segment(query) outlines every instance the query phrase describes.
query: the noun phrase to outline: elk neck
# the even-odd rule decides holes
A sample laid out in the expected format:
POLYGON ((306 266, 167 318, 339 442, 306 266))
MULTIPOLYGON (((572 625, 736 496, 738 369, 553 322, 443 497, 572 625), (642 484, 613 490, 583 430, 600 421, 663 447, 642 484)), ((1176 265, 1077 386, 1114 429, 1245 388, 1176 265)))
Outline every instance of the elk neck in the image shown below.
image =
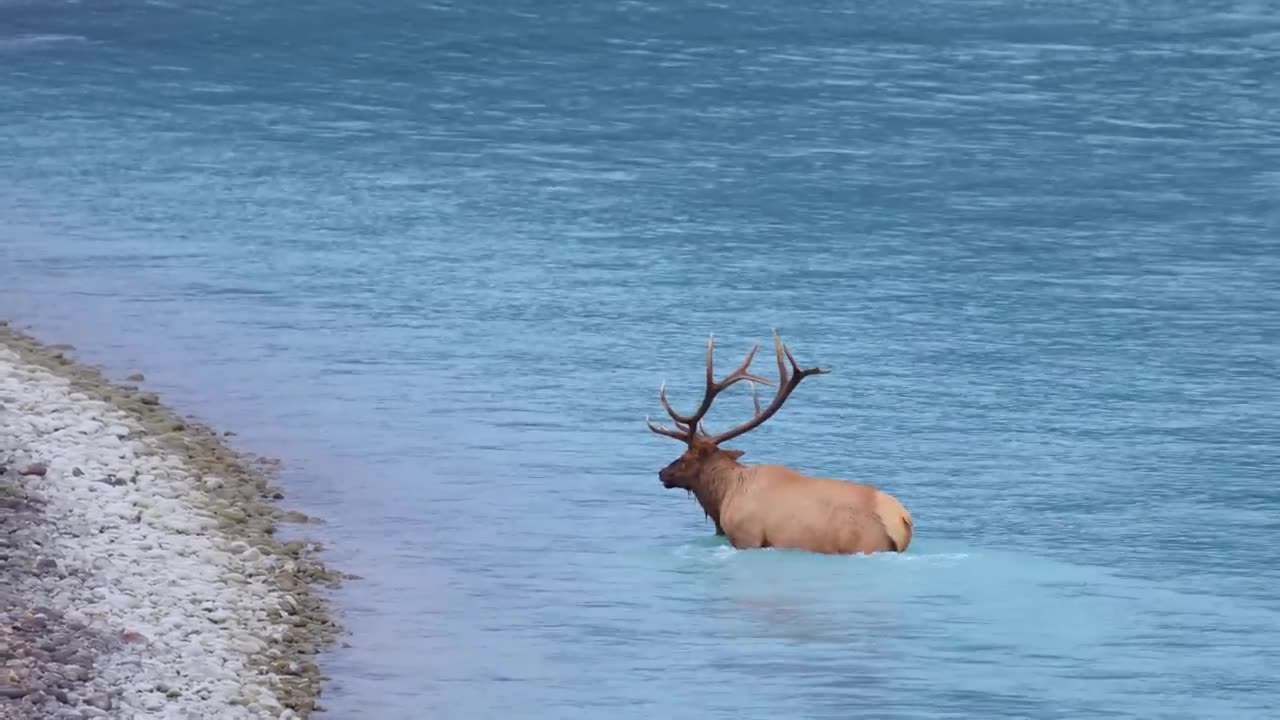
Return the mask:
POLYGON ((743 482, 743 471, 747 468, 730 455, 718 453, 712 457, 708 458, 701 467, 696 481, 690 489, 698 501, 705 514, 720 527, 721 510, 727 497, 737 490, 743 482))

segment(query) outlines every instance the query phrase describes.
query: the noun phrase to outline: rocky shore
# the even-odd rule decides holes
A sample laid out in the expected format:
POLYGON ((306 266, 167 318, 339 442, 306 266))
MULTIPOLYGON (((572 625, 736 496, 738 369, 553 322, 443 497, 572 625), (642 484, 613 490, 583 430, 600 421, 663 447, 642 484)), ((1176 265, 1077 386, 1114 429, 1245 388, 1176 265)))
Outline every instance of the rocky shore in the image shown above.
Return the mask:
POLYGON ((272 506, 283 495, 273 484, 273 463, 237 455, 214 431, 163 407, 156 396, 130 384, 117 384, 66 357, 66 347, 46 347, 0 321, 0 718, 291 718, 308 716, 316 709, 322 678, 314 658, 339 632, 316 588, 340 579, 313 557, 316 547, 301 541, 283 542, 274 536, 279 522, 307 522, 305 517, 272 506))

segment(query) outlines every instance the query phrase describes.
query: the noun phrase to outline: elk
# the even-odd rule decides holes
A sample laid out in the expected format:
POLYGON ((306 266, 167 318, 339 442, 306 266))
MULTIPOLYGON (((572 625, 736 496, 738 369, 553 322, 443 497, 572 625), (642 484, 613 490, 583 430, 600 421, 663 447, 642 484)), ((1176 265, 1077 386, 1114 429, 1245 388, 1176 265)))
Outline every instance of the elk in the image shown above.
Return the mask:
POLYGON ((872 486, 843 480, 810 476, 779 464, 740 464, 743 450, 722 448, 720 444, 749 432, 773 416, 805 377, 830 372, 821 367, 801 368, 775 330, 774 342, 779 372, 778 390, 770 404, 762 410, 754 391, 755 383, 772 386, 776 383, 748 372, 759 346, 756 342, 739 367, 717 382, 713 368, 714 336, 708 339, 706 351, 706 385, 702 402, 691 416, 676 412, 667 399, 665 381, 659 389, 660 402, 675 424, 674 430, 645 419, 650 431, 687 443, 686 451, 658 473, 664 488, 690 491, 721 534, 737 549, 770 548, 799 550, 827 554, 864 554, 906 551, 914 533, 911 515, 895 497, 872 486), (717 396, 740 381, 751 382, 755 409, 753 418, 720 434, 708 434, 702 421, 717 396))

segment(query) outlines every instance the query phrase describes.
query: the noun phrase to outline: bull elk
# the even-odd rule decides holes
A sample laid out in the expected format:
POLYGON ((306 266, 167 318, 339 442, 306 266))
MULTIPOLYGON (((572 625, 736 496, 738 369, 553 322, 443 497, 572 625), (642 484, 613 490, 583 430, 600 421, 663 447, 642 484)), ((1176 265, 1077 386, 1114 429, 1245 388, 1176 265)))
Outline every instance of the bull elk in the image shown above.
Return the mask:
POLYGON ((713 367, 714 337, 708 340, 706 351, 706 388, 701 404, 691 416, 676 412, 667 399, 665 382, 659 390, 660 402, 677 427, 670 429, 645 418, 651 431, 687 443, 687 450, 658 473, 665 489, 682 488, 694 495, 708 517, 715 523, 717 534, 724 535, 735 548, 785 548, 829 554, 848 554, 906 550, 913 536, 912 516, 894 496, 868 485, 842 480, 809 476, 784 466, 772 464, 745 465, 738 462, 744 451, 724 448, 720 445, 757 427, 773 416, 805 377, 830 372, 820 367, 801 368, 775 331, 774 340, 779 372, 778 391, 769 405, 762 410, 753 388, 754 416, 745 423, 713 436, 701 424, 717 395, 742 380, 774 387, 774 382, 748 373, 760 343, 753 346, 740 366, 720 381, 715 380, 713 367))

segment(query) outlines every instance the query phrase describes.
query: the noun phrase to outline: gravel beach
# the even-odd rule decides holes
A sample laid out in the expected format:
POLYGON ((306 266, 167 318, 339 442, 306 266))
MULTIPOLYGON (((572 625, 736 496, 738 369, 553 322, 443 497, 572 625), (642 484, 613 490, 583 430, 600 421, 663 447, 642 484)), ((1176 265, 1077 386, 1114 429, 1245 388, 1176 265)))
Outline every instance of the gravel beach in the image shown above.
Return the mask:
POLYGON ((273 507, 282 494, 273 484, 274 462, 241 457, 213 431, 162 406, 157 397, 130 384, 117 384, 66 357, 66 347, 45 346, 0 321, 0 664, 0 718, 284 718, 309 716, 316 707, 322 679, 314 657, 340 633, 316 587, 336 584, 341 578, 313 557, 317 548, 303 541, 284 542, 274 537, 278 523, 308 520, 273 507))

